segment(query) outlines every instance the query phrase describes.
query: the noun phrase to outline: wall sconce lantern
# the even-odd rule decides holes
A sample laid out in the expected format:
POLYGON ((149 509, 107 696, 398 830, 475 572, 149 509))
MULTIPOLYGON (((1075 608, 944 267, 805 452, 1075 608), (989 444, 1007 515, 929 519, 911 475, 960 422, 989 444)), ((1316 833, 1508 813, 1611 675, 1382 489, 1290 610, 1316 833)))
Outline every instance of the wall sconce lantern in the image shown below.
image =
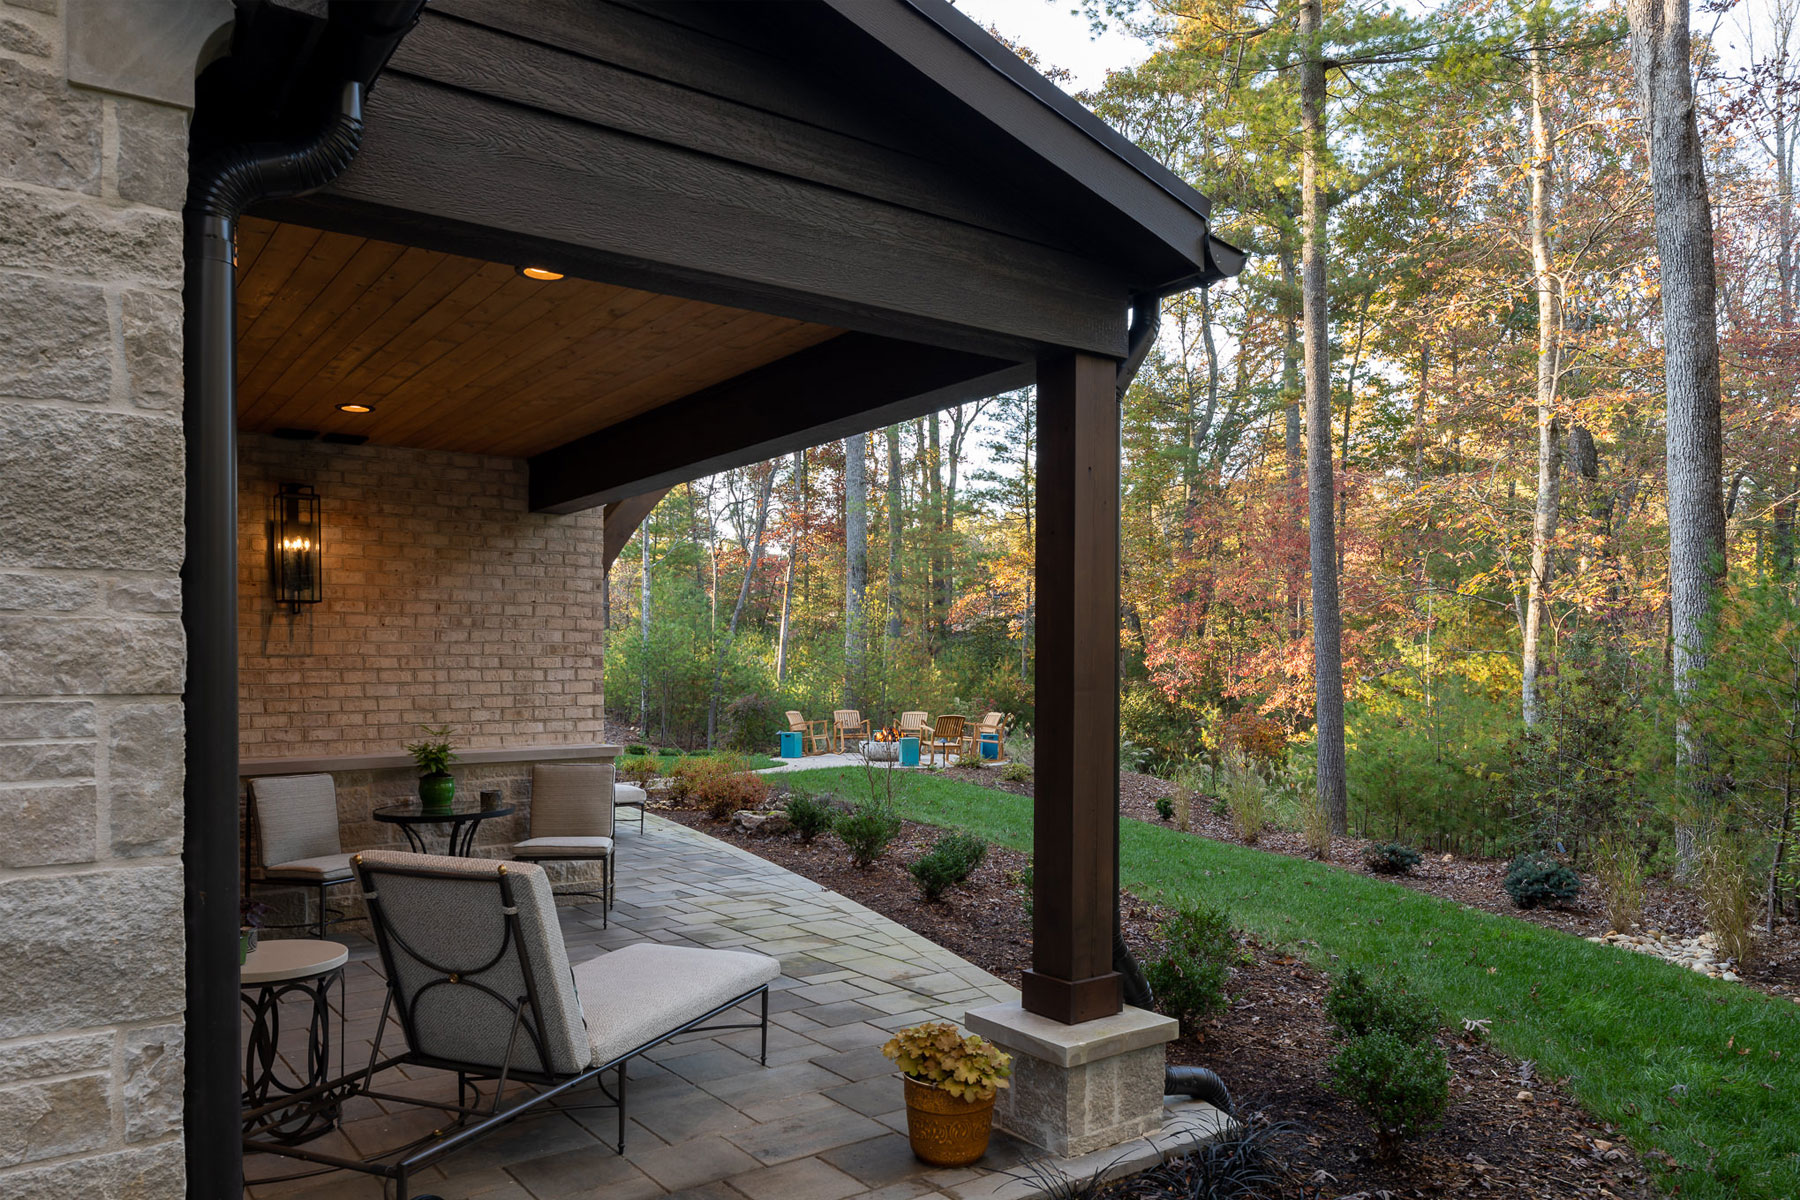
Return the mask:
POLYGON ((320 498, 311 486, 284 482, 273 497, 273 518, 271 522, 272 571, 277 601, 288 605, 294 613, 303 605, 322 601, 322 532, 320 498))

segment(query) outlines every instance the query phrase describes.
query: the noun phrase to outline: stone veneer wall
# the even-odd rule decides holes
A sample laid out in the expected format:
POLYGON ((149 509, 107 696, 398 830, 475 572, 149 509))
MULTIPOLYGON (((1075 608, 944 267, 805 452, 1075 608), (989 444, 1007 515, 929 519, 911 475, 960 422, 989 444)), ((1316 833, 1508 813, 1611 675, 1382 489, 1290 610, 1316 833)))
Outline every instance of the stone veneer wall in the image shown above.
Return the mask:
POLYGON ((178 572, 183 552, 181 298, 187 111, 74 87, 65 82, 66 38, 58 0, 0 0, 0 833, 0 1194, 14 1200, 90 1195, 172 1200, 185 1192, 182 1137, 184 954, 181 868, 184 650, 178 572))
POLYGON ((398 753, 426 725, 451 725, 466 747, 593 744, 602 740, 602 515, 599 509, 569 516, 532 515, 526 504, 527 470, 523 460, 373 446, 348 446, 245 435, 240 444, 240 547, 241 745, 244 758, 398 753), (274 600, 270 579, 268 521, 271 497, 281 482, 310 483, 321 495, 324 549, 323 601, 294 613, 274 600))

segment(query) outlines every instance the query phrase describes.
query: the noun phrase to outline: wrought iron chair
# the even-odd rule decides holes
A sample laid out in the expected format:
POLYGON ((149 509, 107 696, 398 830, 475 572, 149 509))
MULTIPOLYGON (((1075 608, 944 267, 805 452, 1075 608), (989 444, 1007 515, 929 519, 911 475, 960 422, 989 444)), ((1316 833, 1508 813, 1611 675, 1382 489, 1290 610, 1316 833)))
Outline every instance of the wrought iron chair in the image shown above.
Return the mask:
POLYGON ((766 1065, 769 984, 780 974, 778 960, 756 953, 637 943, 570 968, 548 879, 536 865, 369 850, 353 859, 389 988, 367 1067, 245 1113, 244 1147, 394 1180, 398 1200, 409 1200, 412 1179, 430 1164, 548 1102, 591 1082, 618 1111, 618 1151, 625 1150, 628 1060, 685 1033, 760 1028, 766 1065), (311 1107, 339 1106, 357 1097, 442 1111, 447 1119, 424 1138, 358 1160, 280 1141, 273 1135, 311 1107), (416 1092, 420 1068, 456 1075, 455 1101, 377 1088, 376 1077, 392 1068, 406 1068, 408 1091, 416 1092), (708 1022, 760 996, 760 1020, 715 1025, 708 1022), (403 1052, 381 1057, 391 1015, 405 1038, 403 1052))
POLYGON ((603 928, 608 927, 616 881, 616 847, 614 838, 616 781, 614 764, 610 763, 535 764, 532 774, 532 801, 529 837, 513 846, 513 859, 522 862, 601 862, 600 892, 576 889, 559 894, 591 897, 602 901, 603 928))
POLYGON ((355 882, 349 855, 341 850, 334 780, 330 774, 257 777, 250 780, 245 849, 245 893, 248 898, 257 883, 315 890, 318 918, 312 927, 315 937, 323 938, 326 926, 346 918, 326 906, 326 889, 355 882))

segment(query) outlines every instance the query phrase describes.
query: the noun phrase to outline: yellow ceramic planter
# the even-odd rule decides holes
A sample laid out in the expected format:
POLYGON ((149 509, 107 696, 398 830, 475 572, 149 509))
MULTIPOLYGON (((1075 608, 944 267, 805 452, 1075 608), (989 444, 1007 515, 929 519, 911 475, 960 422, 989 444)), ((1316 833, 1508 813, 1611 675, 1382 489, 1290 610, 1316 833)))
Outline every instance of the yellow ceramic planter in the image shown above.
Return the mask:
POLYGON ((941 1167, 957 1167, 969 1165, 981 1158, 988 1146, 995 1099, 962 1100, 940 1089, 903 1076, 910 1143, 915 1157, 928 1164, 941 1167))

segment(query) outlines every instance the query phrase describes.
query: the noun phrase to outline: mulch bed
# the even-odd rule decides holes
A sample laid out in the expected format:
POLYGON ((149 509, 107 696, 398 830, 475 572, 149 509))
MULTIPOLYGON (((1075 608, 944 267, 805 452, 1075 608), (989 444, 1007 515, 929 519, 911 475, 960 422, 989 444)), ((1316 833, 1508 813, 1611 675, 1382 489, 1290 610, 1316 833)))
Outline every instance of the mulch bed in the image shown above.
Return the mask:
MULTIPOLYGON (((1425 853, 1421 864, 1408 875, 1382 878, 1433 896, 1584 937, 1599 937, 1610 930, 1593 876, 1582 873, 1582 895, 1566 906, 1517 910, 1502 887, 1508 861, 1425 853)), ((1761 957, 1741 974, 1741 981, 1772 995, 1800 1000, 1800 927, 1779 919, 1773 933, 1760 936, 1761 957)), ((1707 927, 1696 891, 1659 878, 1647 881, 1642 928, 1688 938, 1704 933, 1707 927)), ((1173 827, 1155 812, 1154 800, 1173 794, 1171 784, 1148 775, 1121 772, 1121 811, 1125 817, 1173 827)), ((1206 803, 1196 803, 1190 815, 1190 832, 1210 839, 1242 845, 1226 818, 1214 814, 1206 803)), ((1255 842, 1255 849, 1295 857, 1310 857, 1300 832, 1270 828, 1255 842)), ((950 768, 946 776, 1026 797, 1033 795, 1031 783, 1006 783, 992 770, 950 768)), ((1360 872, 1369 838, 1333 838, 1333 863, 1360 872)))
MULTIPOLYGON (((1525 1066, 1474 1040, 1448 1046, 1453 1077, 1446 1123, 1393 1165, 1372 1160, 1373 1133, 1356 1112, 1326 1089, 1327 1063, 1334 1051, 1322 1004, 1329 981, 1318 970, 1273 948, 1248 940, 1241 943, 1247 960, 1233 968, 1229 1012, 1203 1022, 1170 1047, 1170 1062, 1213 1067, 1226 1079, 1242 1112, 1295 1125, 1280 1149, 1294 1182, 1279 1195, 1294 1200, 1376 1200, 1383 1196, 1607 1197, 1646 1198, 1656 1195, 1635 1154, 1610 1128, 1593 1120, 1553 1081, 1536 1079, 1525 1066)), ((884 857, 864 871, 851 866, 843 846, 827 833, 805 847, 793 836, 746 835, 691 811, 665 811, 664 815, 757 854, 862 903, 1013 984, 1029 961, 1031 933, 1015 877, 1026 856, 997 846, 971 878, 934 904, 923 901, 905 867, 939 836, 939 830, 909 822, 884 857)), ((1141 958, 1156 952, 1159 929, 1171 914, 1128 895, 1122 900, 1127 939, 1141 958)), ((1118 1189, 1130 1196, 1146 1190, 1129 1184, 1118 1189)), ((1147 792, 1150 784, 1135 784, 1131 792, 1147 792)), ((996 787, 997 772, 981 780, 996 787)))

